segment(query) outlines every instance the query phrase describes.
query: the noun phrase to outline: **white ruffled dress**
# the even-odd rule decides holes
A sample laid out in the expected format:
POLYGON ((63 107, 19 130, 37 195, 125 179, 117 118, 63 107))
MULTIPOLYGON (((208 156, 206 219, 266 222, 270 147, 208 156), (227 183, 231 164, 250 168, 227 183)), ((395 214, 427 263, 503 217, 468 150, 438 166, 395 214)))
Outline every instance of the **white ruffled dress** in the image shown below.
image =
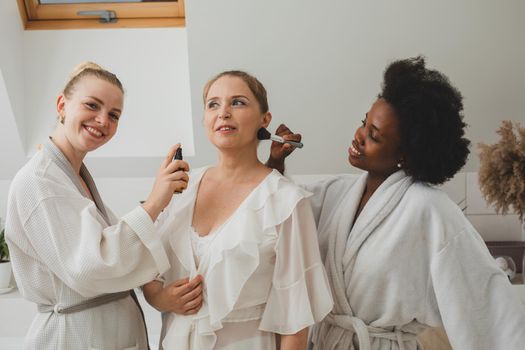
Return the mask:
POLYGON ((203 306, 196 315, 185 316, 172 313, 164 313, 161 340, 163 350, 182 349, 272 350, 276 348, 275 334, 293 334, 322 320, 332 309, 333 302, 326 274, 320 257, 316 228, 307 192, 303 190, 274 170, 253 190, 225 223, 205 237, 199 237, 191 225, 198 187, 206 167, 191 172, 189 185, 183 194, 177 195, 163 213, 159 226, 172 268, 164 276, 166 285, 180 279, 201 274, 204 278, 204 299, 203 306))

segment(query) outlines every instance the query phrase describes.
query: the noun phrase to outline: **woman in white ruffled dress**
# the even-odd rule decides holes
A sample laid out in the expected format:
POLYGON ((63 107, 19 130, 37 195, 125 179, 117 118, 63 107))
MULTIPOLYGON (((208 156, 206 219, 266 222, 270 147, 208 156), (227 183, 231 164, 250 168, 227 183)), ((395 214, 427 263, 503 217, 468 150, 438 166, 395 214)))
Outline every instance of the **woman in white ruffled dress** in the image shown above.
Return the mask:
POLYGON ((222 72, 210 81, 204 89, 205 114, 204 123, 208 138, 218 151, 218 161, 216 165, 195 170, 191 173, 188 187, 184 193, 174 197, 159 223, 172 267, 164 276, 165 281, 154 281, 144 287, 145 295, 151 304, 162 311, 166 311, 161 301, 170 291, 169 286, 174 282, 200 275, 203 281, 203 298, 196 297, 187 304, 195 311, 182 314, 163 312, 162 349, 251 349, 305 349, 308 327, 322 320, 332 308, 332 298, 319 252, 316 228, 309 200, 309 194, 282 176, 278 171, 267 168, 257 157, 257 130, 268 126, 271 120, 264 87, 257 79, 242 71, 222 72))

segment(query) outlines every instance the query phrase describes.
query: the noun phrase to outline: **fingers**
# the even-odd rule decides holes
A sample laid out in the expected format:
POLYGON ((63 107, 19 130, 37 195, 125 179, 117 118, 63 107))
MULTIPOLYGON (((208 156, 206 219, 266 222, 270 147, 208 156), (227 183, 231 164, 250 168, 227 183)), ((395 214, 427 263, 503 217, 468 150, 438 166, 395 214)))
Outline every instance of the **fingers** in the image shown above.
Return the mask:
POLYGON ((189 280, 190 285, 192 285, 194 287, 201 283, 202 283, 203 279, 202 275, 198 275, 195 277, 190 281, 189 280))
POLYGON ((177 171, 177 172, 170 175, 171 184, 171 188, 173 193, 181 193, 188 187, 188 183, 189 179, 187 174, 181 171, 177 171))
POLYGON ((302 135, 300 134, 294 134, 290 133, 282 136, 284 140, 291 141, 300 142, 302 138, 302 135))
POLYGON ((167 180, 171 181, 171 187, 172 193, 180 193, 187 188, 189 177, 186 172, 189 171, 189 167, 188 163, 182 160, 173 160, 160 172, 164 172, 167 180))
POLYGON ((194 314, 198 312, 202 305, 203 300, 202 295, 197 298, 189 302, 184 305, 184 314, 187 315, 194 314))
POLYGON ((181 298, 184 298, 184 303, 193 299, 198 295, 202 293, 202 276, 198 276, 190 281, 188 278, 179 280, 174 282, 169 286, 172 290, 172 294, 181 298))
POLYGON ((179 181, 187 183, 189 180, 189 175, 183 170, 178 170, 176 171, 171 173, 167 175, 166 174, 166 179, 170 181, 179 181))
POLYGON ((178 143, 171 147, 167 155, 162 164, 162 167, 165 168, 171 163, 176 152, 179 147, 180 149, 180 143, 178 143))
POLYGON ((171 311, 179 314, 183 314, 187 315, 196 313, 201 308, 203 301, 203 294, 202 277, 198 276, 190 280, 186 278, 174 282, 166 288, 169 288, 168 295, 168 301, 171 311))
POLYGON ((167 172, 174 172, 178 170, 189 171, 189 165, 186 161, 182 160, 172 160, 165 168, 167 172))
POLYGON ((292 133, 288 127, 284 124, 280 124, 276 130, 275 133, 276 135, 281 136, 292 133))
MULTIPOLYGON (((281 136, 283 139, 287 141, 291 141, 300 142, 302 138, 302 136, 303 135, 294 133, 284 124, 280 124, 276 131, 276 135, 281 136)), ((287 151, 291 150, 290 151, 294 149, 294 147, 290 148, 289 144, 288 146, 283 145, 283 150, 287 151)))
POLYGON ((189 282, 189 278, 184 278, 179 280, 178 280, 172 283, 171 286, 178 287, 182 286, 188 283, 189 282))

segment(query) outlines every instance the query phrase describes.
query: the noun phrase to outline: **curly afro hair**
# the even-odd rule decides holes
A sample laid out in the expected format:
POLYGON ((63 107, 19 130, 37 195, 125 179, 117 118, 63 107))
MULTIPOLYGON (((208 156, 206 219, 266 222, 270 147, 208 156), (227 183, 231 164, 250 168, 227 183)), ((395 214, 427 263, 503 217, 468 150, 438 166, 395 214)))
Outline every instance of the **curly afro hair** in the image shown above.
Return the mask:
POLYGON ((447 77, 438 71, 426 68, 424 58, 420 56, 393 62, 386 68, 381 92, 379 97, 385 99, 394 109, 399 119, 401 142, 401 151, 404 157, 403 170, 417 181, 433 184, 441 184, 454 176, 465 163, 469 152, 470 141, 464 137, 463 107, 461 94, 456 88, 452 86, 447 77))

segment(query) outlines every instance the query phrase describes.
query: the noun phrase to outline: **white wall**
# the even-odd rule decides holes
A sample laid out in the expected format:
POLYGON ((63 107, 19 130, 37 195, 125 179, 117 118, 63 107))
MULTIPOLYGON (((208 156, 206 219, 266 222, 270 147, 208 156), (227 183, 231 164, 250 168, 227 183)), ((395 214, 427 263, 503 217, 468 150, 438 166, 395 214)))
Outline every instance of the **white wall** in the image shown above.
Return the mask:
POLYGON ((22 65, 23 57, 22 45, 23 41, 23 31, 17 6, 15 1, 0 1, 0 141, 0 179, 11 178, 24 161, 23 144, 25 135, 24 130, 24 110, 23 69, 22 65))
MULTIPOLYGON (((479 141, 492 142, 496 140, 495 130, 502 119, 511 119, 525 123, 525 114, 521 106, 525 96, 525 47, 522 43, 525 30, 525 2, 518 0, 491 1, 455 0, 431 1, 412 0, 338 1, 227 0, 221 1, 192 0, 186 3, 193 111, 202 111, 201 89, 207 79, 222 70, 236 68, 247 70, 259 77, 269 90, 270 108, 274 115, 273 127, 284 121, 303 134, 305 147, 290 160, 289 168, 298 173, 332 173, 354 171, 347 166, 347 148, 360 121, 379 91, 383 68, 393 59, 423 54, 427 57, 429 66, 444 71, 465 96, 465 119, 469 125, 468 136, 472 141, 473 151, 465 171, 477 171, 478 163, 475 147, 479 141)), ((215 154, 207 143, 197 118, 194 122, 195 129, 196 165, 212 162, 215 154)))
MULTIPOLYGON (((195 152, 195 156, 186 158, 196 167, 215 161, 215 151, 208 143, 202 129, 201 89, 209 77, 225 69, 238 68, 247 70, 258 76, 268 88, 273 119, 272 129, 282 121, 303 134, 305 146, 289 160, 289 169, 302 174, 354 172, 347 164, 347 149, 356 127, 379 91, 382 72, 388 62, 394 59, 423 54, 427 56, 429 65, 444 71, 464 94, 466 120, 473 151, 465 171, 477 171, 478 163, 475 147, 478 142, 494 142, 497 137, 495 131, 502 119, 525 120, 520 104, 525 97, 525 71, 521 66, 525 59, 525 45, 520 45, 525 28, 525 3, 519 0, 491 1, 457 1, 381 0, 362 2, 336 0, 326 3, 310 0, 283 1, 227 0, 219 2, 193 0, 186 3, 187 29, 32 31, 21 32, 16 7, 10 2, 1 2, 0 23, 11 23, 1 38, 0 48, 20 53, 20 42, 24 43, 22 57, 12 54, 0 61, 2 71, 19 71, 23 61, 25 87, 27 128, 18 122, 28 136, 24 141, 29 154, 50 129, 54 120, 54 97, 74 64, 85 59, 97 60, 120 73, 127 86, 126 112, 116 139, 102 149, 88 164, 95 175, 106 177, 150 177, 160 160, 151 147, 156 143, 159 149, 172 142, 184 141, 187 156, 195 152), (183 117, 184 125, 169 125, 178 117, 183 117), (187 112, 162 112, 179 106, 187 112), (188 51, 189 59, 179 46, 182 41, 188 51), (173 84, 180 81, 182 86, 178 91, 173 84), (184 72, 175 69, 188 66, 184 72)), ((10 79, 19 85, 8 85, 8 91, 20 91, 20 79, 10 79)), ((268 144, 263 142, 260 153, 265 157, 268 144)))
MULTIPOLYGON (((115 179, 114 184, 104 190, 117 188, 125 194, 124 184, 152 177, 162 157, 153 155, 149 148, 153 142, 168 143, 184 140, 186 160, 195 168, 215 161, 215 153, 203 133, 201 90, 208 78, 225 69, 245 69, 259 77, 267 87, 274 119, 272 128, 282 121, 303 134, 305 147, 295 152, 287 164, 290 173, 305 174, 357 172, 348 166, 346 149, 360 120, 378 93, 384 67, 393 59, 422 54, 427 56, 429 65, 446 72, 465 97, 465 114, 473 150, 465 172, 477 172, 478 162, 475 147, 478 142, 494 142, 497 137, 495 130, 502 119, 511 119, 525 123, 521 103, 525 98, 525 46, 521 44, 525 30, 525 3, 519 0, 491 1, 455 1, 381 0, 362 2, 336 0, 324 3, 311 0, 282 1, 226 0, 220 2, 193 0, 186 3, 187 29, 40 31, 21 31, 15 6, 1 1, 0 22, 8 31, 0 31, 0 69, 16 73, 24 79, 5 78, 9 94, 32 96, 25 105, 27 122, 27 151, 32 152, 35 144, 47 134, 54 122, 53 99, 74 63, 88 59, 98 60, 121 75, 127 88, 126 110, 118 135, 99 155, 86 160, 96 179, 115 179), (192 120, 187 132, 177 136, 179 125, 169 125, 172 117, 156 108, 174 108, 183 105, 192 120), (184 73, 173 66, 176 61, 188 66, 184 73), (190 90, 173 86, 175 80, 190 86, 190 90), (20 94, 20 81, 25 81, 25 90, 20 94), (183 96, 180 102, 173 102, 175 96, 183 96)), ((11 149, 2 140, 1 154, 5 159, 11 149)), ((264 158, 268 148, 268 142, 261 142, 261 153, 264 158)), ((175 112, 173 118, 184 116, 184 112, 175 112)))
POLYGON ((73 30, 23 31, 16 1, 1 1, 0 7, 0 136, 0 179, 9 180, 35 150, 37 145, 44 142, 55 126, 56 120, 55 101, 74 66, 83 61, 92 60, 115 72, 123 82, 126 92, 124 113, 116 136, 112 141, 89 156, 87 162, 95 176, 124 177, 153 176, 170 146, 177 142, 182 142, 185 156, 194 155, 193 135, 186 28, 90 30, 73 30))
POLYGON ((27 150, 33 154, 37 144, 43 142, 56 125, 56 97, 64 86, 71 70, 79 63, 85 61, 94 61, 113 72, 119 77, 123 84, 126 92, 123 116, 120 121, 117 135, 112 141, 92 154, 93 158, 106 157, 162 157, 173 143, 182 141, 186 155, 193 155, 193 145, 186 32, 184 28, 164 28, 158 29, 79 30, 27 31, 24 36, 25 97, 32 103, 27 104, 25 116, 28 127, 27 150))

